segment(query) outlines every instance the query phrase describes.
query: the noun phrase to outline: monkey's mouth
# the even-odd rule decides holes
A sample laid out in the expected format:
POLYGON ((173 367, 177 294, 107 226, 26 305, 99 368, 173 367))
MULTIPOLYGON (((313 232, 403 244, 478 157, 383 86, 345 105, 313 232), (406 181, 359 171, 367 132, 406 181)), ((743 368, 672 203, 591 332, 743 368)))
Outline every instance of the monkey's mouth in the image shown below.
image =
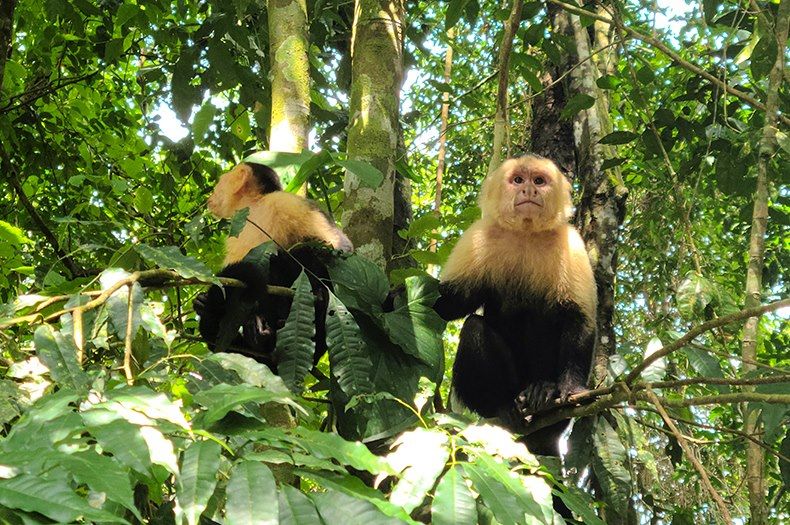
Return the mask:
POLYGON ((524 205, 532 205, 540 207, 543 207, 543 205, 535 201, 531 200, 523 200, 525 201, 518 202, 515 207, 518 207, 524 205))

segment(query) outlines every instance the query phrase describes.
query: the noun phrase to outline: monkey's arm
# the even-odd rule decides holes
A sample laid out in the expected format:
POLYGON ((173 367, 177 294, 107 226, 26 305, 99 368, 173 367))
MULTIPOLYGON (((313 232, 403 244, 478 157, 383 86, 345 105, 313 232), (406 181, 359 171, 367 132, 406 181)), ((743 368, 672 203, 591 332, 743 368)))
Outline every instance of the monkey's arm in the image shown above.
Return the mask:
POLYGON ((595 319, 588 319, 579 307, 571 307, 565 317, 560 342, 560 358, 559 362, 563 364, 558 378, 557 389, 557 394, 560 399, 566 399, 571 395, 587 390, 587 382, 590 371, 596 338, 595 319))
POLYGON ((445 281, 439 283, 439 290, 440 296, 434 304, 434 310, 446 321, 450 321, 462 318, 472 313, 484 303, 484 295, 482 290, 467 286, 464 282, 450 281, 445 281))

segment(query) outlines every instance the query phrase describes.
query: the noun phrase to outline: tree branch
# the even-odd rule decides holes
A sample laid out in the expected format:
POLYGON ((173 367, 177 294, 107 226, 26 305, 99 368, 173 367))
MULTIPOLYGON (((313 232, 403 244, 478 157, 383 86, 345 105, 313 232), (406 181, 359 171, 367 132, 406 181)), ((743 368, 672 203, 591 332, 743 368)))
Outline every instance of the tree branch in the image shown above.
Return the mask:
MULTIPOLYGON (((734 88, 697 65, 687 61, 661 41, 651 36, 643 34, 622 24, 618 21, 586 10, 577 6, 558 0, 547 0, 571 13, 590 18, 612 25, 631 37, 646 43, 657 49, 681 67, 701 77, 718 86, 730 94, 742 100, 754 108, 759 109, 766 113, 767 109, 765 105, 746 93, 734 88)), ((783 115, 777 115, 784 124, 790 124, 790 118, 783 115)))

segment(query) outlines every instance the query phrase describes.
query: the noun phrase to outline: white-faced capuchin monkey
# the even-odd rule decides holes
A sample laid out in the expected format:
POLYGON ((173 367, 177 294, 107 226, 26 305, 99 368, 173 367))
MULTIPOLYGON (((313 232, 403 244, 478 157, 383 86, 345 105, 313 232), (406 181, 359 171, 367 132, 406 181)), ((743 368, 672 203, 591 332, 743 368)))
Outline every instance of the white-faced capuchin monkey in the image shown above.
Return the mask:
POLYGON ((228 237, 226 245, 225 268, 217 275, 242 280, 248 286, 242 289, 213 286, 194 300, 194 309, 200 317, 199 328, 201 335, 212 350, 228 350, 248 355, 276 370, 278 358, 275 351, 277 330, 283 326, 290 310, 291 298, 268 295, 266 285, 291 286, 304 267, 307 271, 315 298, 315 361, 326 351, 326 337, 325 320, 328 301, 327 286, 331 287, 325 261, 333 256, 333 251, 350 252, 354 249, 346 235, 312 202, 300 196, 284 192, 278 176, 270 167, 257 163, 243 162, 222 176, 208 201, 208 209, 218 218, 230 218, 240 209, 249 208, 247 222, 238 237, 228 237), (281 249, 269 258, 267 267, 252 261, 243 260, 250 250, 272 239, 281 249))
MULTIPOLYGON (((441 275, 440 294, 434 308, 447 321, 467 316, 462 329, 453 371, 452 390, 455 398, 484 417, 497 417, 514 431, 523 430, 524 414, 547 408, 553 401, 586 390, 596 336, 596 286, 585 246, 578 232, 568 222, 571 211, 570 184, 552 161, 538 156, 530 155, 506 161, 485 179, 479 199, 482 216, 461 237, 451 253, 441 275), (473 313, 482 305, 483 315, 473 313)), ((559 456, 558 439, 569 423, 564 421, 526 436, 525 441, 532 453, 559 456)))

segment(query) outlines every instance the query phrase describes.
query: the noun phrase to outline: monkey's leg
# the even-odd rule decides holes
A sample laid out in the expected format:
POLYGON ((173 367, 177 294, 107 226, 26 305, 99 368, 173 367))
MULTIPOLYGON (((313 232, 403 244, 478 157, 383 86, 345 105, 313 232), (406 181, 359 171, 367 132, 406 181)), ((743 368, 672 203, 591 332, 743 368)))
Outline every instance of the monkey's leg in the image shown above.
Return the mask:
POLYGON ((455 396, 470 409, 485 417, 495 417, 512 409, 519 388, 515 368, 510 349, 505 340, 487 324, 481 315, 472 314, 465 321, 462 329, 453 371, 452 389, 455 396))

